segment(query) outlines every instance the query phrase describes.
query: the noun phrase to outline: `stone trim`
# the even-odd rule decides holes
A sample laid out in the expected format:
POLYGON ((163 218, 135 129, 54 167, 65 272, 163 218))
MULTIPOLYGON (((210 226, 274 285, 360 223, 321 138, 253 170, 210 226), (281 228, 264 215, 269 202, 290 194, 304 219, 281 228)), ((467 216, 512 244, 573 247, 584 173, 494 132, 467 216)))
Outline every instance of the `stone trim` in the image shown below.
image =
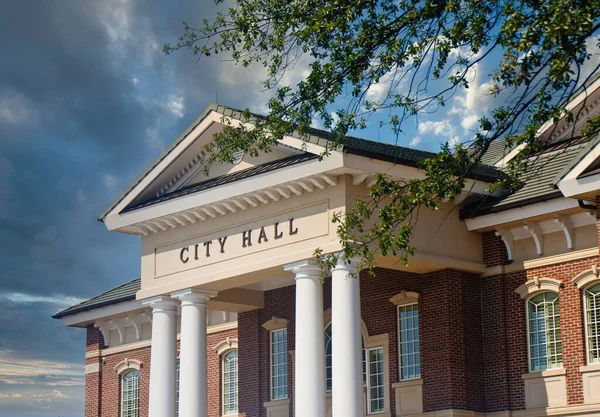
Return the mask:
MULTIPOLYGON (((107 348, 100 350, 94 350, 86 352, 85 357, 86 359, 100 357, 104 355, 110 355, 143 348, 151 346, 151 339, 126 344, 107 348)), ((237 321, 229 323, 225 323, 208 327, 207 331, 207 335, 217 333, 228 330, 237 329, 238 325, 237 321)), ((180 335, 178 332, 177 336, 177 340, 180 340, 180 335)))
POLYGON ((571 281, 576 285, 578 289, 582 289, 587 286, 591 284, 600 282, 598 267, 599 266, 595 265, 595 264, 591 266, 591 269, 583 271, 575 276, 571 281))
POLYGON ((219 343, 214 347, 214 351, 216 351, 219 356, 223 355, 225 353, 230 350, 237 349, 238 347, 238 340, 237 338, 233 338, 227 337, 227 338, 219 343))
POLYGON ((535 279, 529 280, 517 288, 515 291, 522 299, 526 299, 531 297, 536 294, 545 291, 549 291, 557 293, 562 286, 562 282, 554 279, 549 278, 545 278, 533 277, 535 279))
POLYGON ((284 318, 276 317, 274 316, 269 320, 262 325, 263 328, 268 331, 272 331, 287 328, 288 322, 288 320, 284 318))
POLYGON ((580 366, 579 370, 581 373, 592 372, 600 372, 600 363, 594 363, 592 364, 580 366))
POLYGON ((418 303, 420 299, 420 294, 416 292, 408 291, 403 290, 389 299, 390 302, 397 306, 411 304, 418 303))
POLYGON ((531 372, 523 374, 522 377, 523 380, 537 378, 551 377, 554 376, 566 375, 566 369, 562 368, 558 368, 554 369, 549 369, 544 371, 536 372, 531 372))
POLYGON ((491 267, 487 267, 481 275, 483 277, 497 275, 504 273, 508 273, 537 268, 545 266, 549 266, 561 263, 584 259, 588 258, 597 257, 600 253, 598 248, 591 248, 557 255, 548 256, 537 259, 519 262, 503 265, 491 267))
POLYGON ((118 363, 114 368, 114 369, 118 375, 122 374, 126 371, 131 369, 140 370, 143 364, 139 361, 134 359, 124 359, 124 360, 118 363))

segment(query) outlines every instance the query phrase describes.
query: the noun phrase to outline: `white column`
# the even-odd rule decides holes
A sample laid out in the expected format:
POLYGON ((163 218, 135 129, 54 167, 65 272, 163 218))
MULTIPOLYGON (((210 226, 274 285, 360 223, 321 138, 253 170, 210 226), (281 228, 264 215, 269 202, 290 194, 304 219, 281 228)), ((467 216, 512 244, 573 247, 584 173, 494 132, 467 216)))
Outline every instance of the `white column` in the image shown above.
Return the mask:
POLYGON ((325 378, 325 357, 323 311, 323 298, 321 278, 321 271, 315 261, 302 261, 297 263, 286 265, 285 270, 294 272, 296 276, 295 349, 295 379, 294 383, 295 391, 294 397, 295 411, 294 417, 325 417, 325 378))
POLYGON ((358 273, 355 267, 355 261, 351 265, 339 260, 337 265, 332 271, 332 413, 333 417, 363 417, 363 379, 362 362, 360 297, 358 273))
POLYGON ((181 302, 180 376, 179 395, 179 417, 207 417, 207 326, 206 321, 207 303, 210 298, 216 296, 217 293, 201 291, 192 288, 172 293, 173 298, 178 298, 181 302))
POLYGON ((149 396, 149 417, 175 417, 176 413, 176 341, 177 301, 165 296, 161 296, 147 300, 144 304, 152 306, 152 336, 149 396))

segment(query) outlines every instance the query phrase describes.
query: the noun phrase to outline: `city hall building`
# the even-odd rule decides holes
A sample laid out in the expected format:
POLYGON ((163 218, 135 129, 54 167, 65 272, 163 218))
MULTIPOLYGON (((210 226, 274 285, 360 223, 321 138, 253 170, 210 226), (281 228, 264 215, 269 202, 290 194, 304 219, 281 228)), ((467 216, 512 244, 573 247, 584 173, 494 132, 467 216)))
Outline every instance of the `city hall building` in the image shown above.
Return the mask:
POLYGON ((322 272, 314 261, 315 248, 336 254, 341 248, 331 216, 347 211, 357 199, 366 196, 377 172, 399 179, 420 178, 417 163, 431 153, 350 137, 342 146, 320 161, 328 136, 316 129, 310 138, 286 137, 271 152, 255 157, 238 154, 234 163, 215 166, 205 176, 203 146, 227 124, 242 125, 241 112, 221 106, 212 105, 99 216, 110 231, 141 236, 141 276, 55 314, 65 325, 84 328, 87 332, 85 406, 86 417, 297 417, 430 416, 441 417, 600 416, 600 291, 597 207, 600 193, 600 137, 579 137, 582 120, 600 110, 600 81, 596 81, 588 98, 576 97, 569 105, 582 118, 547 125, 539 133, 545 148, 529 157, 531 174, 515 192, 488 192, 488 185, 501 177, 503 167, 520 149, 505 150, 503 142, 494 143, 468 180, 464 192, 435 211, 421 209, 412 241, 415 253, 407 267, 393 257, 377 257, 374 275, 356 270, 356 263, 339 263, 333 270, 322 272))

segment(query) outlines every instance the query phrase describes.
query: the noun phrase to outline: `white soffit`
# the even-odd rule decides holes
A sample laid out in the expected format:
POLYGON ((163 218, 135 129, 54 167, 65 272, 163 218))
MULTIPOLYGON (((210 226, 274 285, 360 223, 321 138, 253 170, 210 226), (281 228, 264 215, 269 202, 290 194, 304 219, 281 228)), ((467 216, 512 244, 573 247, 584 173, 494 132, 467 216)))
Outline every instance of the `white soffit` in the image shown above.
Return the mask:
POLYGON ((557 198, 546 202, 542 202, 503 211, 480 216, 473 218, 465 219, 465 223, 469 231, 474 231, 497 226, 534 217, 555 213, 562 211, 579 207, 577 200, 566 198, 557 198))
MULTIPOLYGON (((337 184, 337 177, 327 176, 325 172, 343 167, 343 159, 341 154, 335 153, 321 161, 314 159, 306 162, 272 171, 206 190, 179 197, 122 214, 115 213, 106 217, 105 224, 110 231, 159 219, 166 225, 155 225, 158 229, 163 230, 194 222, 188 219, 194 217, 201 220, 235 212, 239 209, 243 210, 251 206, 256 206, 283 199, 305 192, 311 192, 315 189, 323 189, 337 184)), ((145 231, 138 231, 143 234, 149 234, 145 231)), ((156 233, 151 227, 150 232, 156 233)))
POLYGON ((567 197, 571 197, 594 191, 600 190, 600 174, 592 175, 581 178, 578 178, 582 173, 600 157, 600 143, 598 143, 586 154, 584 158, 571 169, 557 184, 560 191, 567 197))

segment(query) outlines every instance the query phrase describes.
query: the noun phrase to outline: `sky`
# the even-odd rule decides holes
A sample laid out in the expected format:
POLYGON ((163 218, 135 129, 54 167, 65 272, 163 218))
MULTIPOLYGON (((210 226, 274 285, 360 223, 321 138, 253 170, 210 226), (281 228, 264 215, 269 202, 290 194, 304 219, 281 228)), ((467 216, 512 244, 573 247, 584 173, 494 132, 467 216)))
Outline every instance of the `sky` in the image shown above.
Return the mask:
MULTIPOLYGON (((100 212, 212 102, 262 112, 270 93, 263 90, 264 72, 260 69, 245 69, 217 59, 196 60, 186 50, 166 57, 161 51, 163 43, 175 41, 183 32, 181 21, 193 23, 215 15, 216 7, 211 0, 175 0, 164 2, 155 0, 43 1, 4 1, 0 15, 0 168, 0 332, 0 416, 83 417, 85 330, 64 327, 61 322, 50 317, 57 311, 140 275, 140 238, 108 231, 97 219, 100 212)), ((467 138, 476 126, 478 118, 487 113, 491 105, 486 67, 479 67, 472 73, 473 87, 466 92, 458 94, 445 113, 434 114, 408 124, 397 144, 435 151, 442 142, 467 138)), ((389 129, 372 122, 359 136, 382 141, 396 141, 389 129)), ((308 70, 303 60, 282 81, 294 85, 308 70)), ((375 99, 388 91, 385 78, 369 90, 369 99, 375 99)))

